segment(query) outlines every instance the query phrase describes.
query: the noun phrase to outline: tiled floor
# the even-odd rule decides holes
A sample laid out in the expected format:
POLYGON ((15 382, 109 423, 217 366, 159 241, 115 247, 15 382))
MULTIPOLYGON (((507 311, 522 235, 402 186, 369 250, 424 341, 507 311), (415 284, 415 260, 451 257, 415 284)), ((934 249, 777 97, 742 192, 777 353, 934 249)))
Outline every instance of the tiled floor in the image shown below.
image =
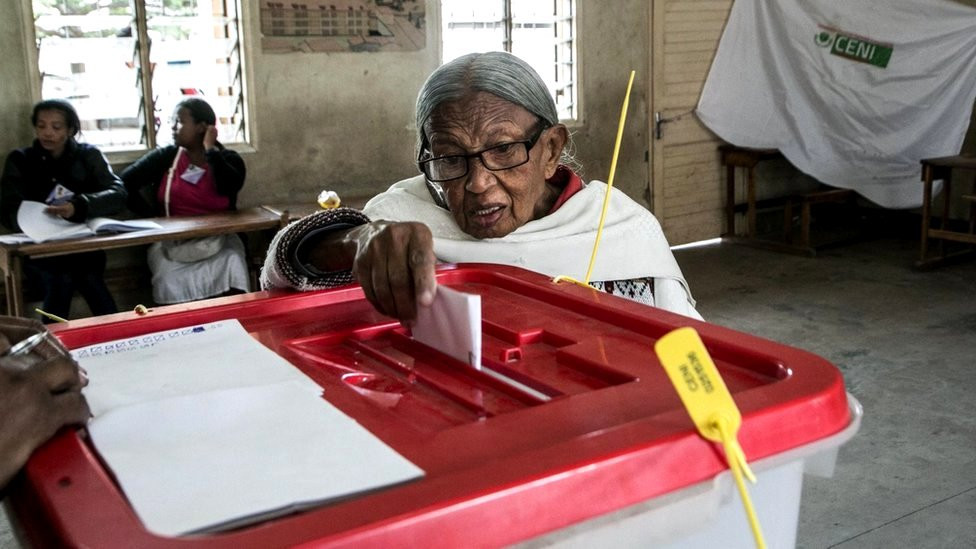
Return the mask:
MULTIPOLYGON (((849 391, 864 405, 864 419, 858 435, 842 447, 833 478, 806 477, 801 505, 798 548, 949 548, 976 547, 976 334, 976 260, 923 273, 910 268, 918 246, 912 238, 883 238, 822 251, 816 258, 792 256, 726 244, 675 252, 698 302, 700 311, 708 321, 809 350, 830 360, 842 370, 849 391)), ((0 523, 0 547, 5 549, 18 546, 0 523)))

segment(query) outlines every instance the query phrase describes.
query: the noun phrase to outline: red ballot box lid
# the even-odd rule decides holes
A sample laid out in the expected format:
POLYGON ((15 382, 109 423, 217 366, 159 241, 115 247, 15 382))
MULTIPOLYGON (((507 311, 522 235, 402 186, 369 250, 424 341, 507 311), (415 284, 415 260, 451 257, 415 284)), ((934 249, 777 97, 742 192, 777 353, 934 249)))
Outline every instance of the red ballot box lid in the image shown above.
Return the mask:
POLYGON ((36 452, 9 490, 15 518, 27 538, 38 542, 98 547, 258 547, 299 545, 436 546, 505 545, 530 538, 701 482, 728 469, 720 447, 699 436, 653 350, 655 341, 676 327, 691 326, 699 332, 744 417, 738 438, 749 462, 778 454, 842 431, 851 421, 842 376, 830 362, 808 352, 643 305, 513 267, 481 264, 442 265, 437 272, 438 283, 482 296, 483 322, 482 363, 532 389, 524 392, 410 339, 409 329, 373 310, 357 284, 312 293, 262 292, 156 309, 145 316, 127 313, 70 322, 54 332, 70 348, 218 320, 237 319, 254 338, 281 355, 323 387, 325 398, 426 472, 421 479, 351 497, 228 532, 170 538, 156 536, 144 528, 83 432, 65 430, 36 452))

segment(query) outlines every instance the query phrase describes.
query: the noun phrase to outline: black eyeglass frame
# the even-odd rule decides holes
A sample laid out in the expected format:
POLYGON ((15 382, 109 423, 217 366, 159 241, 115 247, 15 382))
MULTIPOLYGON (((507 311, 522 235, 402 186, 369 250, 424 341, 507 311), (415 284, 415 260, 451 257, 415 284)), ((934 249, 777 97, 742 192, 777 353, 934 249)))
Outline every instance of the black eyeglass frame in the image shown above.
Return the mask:
POLYGON ((417 164, 420 171, 424 174, 428 181, 440 183, 461 178, 467 175, 470 171, 470 160, 477 156, 488 171, 501 171, 518 167, 527 163, 530 158, 530 151, 540 139, 542 134, 552 126, 544 121, 540 121, 538 130, 529 139, 499 143, 475 152, 466 154, 448 155, 437 157, 424 158, 424 153, 431 154, 425 148, 418 157, 417 164), (492 168, 487 165, 482 154, 495 149, 519 144, 524 145, 526 150, 525 160, 517 164, 503 168, 492 168), (425 168, 431 162, 449 158, 465 158, 465 171, 457 176, 444 179, 433 179, 425 168))

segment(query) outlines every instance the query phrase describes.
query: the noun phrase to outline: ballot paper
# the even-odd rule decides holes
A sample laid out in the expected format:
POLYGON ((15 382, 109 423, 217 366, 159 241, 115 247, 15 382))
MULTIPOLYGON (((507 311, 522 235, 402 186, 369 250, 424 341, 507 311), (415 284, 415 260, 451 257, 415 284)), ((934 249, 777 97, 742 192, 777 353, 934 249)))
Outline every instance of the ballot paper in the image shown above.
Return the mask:
POLYGON ((410 330, 414 339, 476 368, 481 370, 481 300, 480 295, 461 292, 442 285, 438 287, 434 301, 429 307, 419 307, 416 321, 410 330))
POLYGON ((321 397, 321 388, 274 352, 254 340, 236 320, 227 320, 109 342, 73 350, 72 354, 87 371, 91 383, 84 391, 95 416, 87 426, 93 445, 112 472, 134 510, 149 531, 166 536, 210 532, 240 526, 348 496, 404 482, 424 475, 422 471, 321 397))
POLYGON ((481 302, 480 295, 466 293, 443 286, 438 286, 436 296, 430 307, 419 307, 416 321, 411 330, 412 338, 460 361, 468 364, 483 373, 525 394, 544 402, 551 400, 552 396, 482 364, 481 357, 482 341, 481 302))

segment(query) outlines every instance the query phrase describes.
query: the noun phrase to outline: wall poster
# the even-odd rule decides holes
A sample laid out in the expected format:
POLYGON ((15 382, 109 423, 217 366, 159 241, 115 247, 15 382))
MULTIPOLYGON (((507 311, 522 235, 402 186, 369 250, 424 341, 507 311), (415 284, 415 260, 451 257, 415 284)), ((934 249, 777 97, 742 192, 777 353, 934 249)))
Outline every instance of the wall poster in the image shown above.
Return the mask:
POLYGON ((260 0, 261 40, 263 52, 344 52, 415 51, 425 48, 426 34, 425 0, 260 0))

